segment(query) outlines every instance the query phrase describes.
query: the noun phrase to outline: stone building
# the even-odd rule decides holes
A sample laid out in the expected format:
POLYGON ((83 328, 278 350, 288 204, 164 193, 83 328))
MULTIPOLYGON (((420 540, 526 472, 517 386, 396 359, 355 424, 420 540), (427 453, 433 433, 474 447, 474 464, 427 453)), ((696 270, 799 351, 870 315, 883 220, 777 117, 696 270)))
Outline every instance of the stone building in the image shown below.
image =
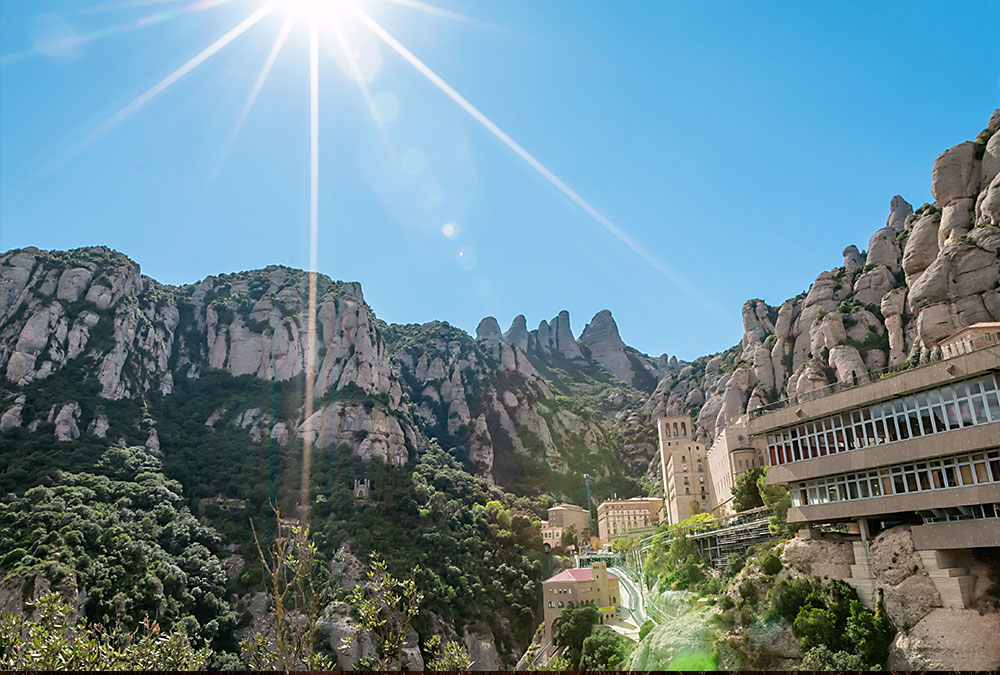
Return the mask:
POLYGON ((949 358, 983 348, 1000 344, 1000 322, 982 322, 965 327, 940 342, 943 358, 949 358))
POLYGON ((818 524, 847 523, 858 535, 851 581, 863 601, 871 603, 875 591, 868 559, 869 537, 894 524, 910 524, 914 547, 920 554, 945 607, 968 607, 976 581, 963 563, 970 549, 1000 545, 1000 344, 961 354, 812 400, 790 403, 785 407, 752 417, 747 428, 769 463, 767 483, 788 485, 792 499, 787 522, 803 525, 802 536, 816 536, 818 524))
POLYGON ((655 497, 636 497, 625 500, 612 500, 601 503, 598 507, 598 533, 602 547, 606 547, 615 539, 637 531, 648 530, 660 522, 660 513, 663 507, 663 500, 655 497))
POLYGON ((592 604, 599 612, 601 625, 616 619, 620 600, 618 577, 608 572, 604 562, 594 562, 590 568, 577 568, 563 570, 543 582, 543 595, 545 634, 545 644, 551 644, 552 638, 553 622, 564 609, 588 604, 592 604))
POLYGON ((572 504, 562 503, 547 510, 548 520, 541 521, 541 528, 540 532, 544 547, 546 551, 561 546, 564 532, 571 529, 577 536, 577 546, 587 543, 590 535, 590 516, 587 510, 572 504))
POLYGON ((707 451, 703 443, 694 441, 692 435, 693 430, 690 418, 684 417, 664 417, 657 420, 661 467, 661 476, 664 487, 664 519, 671 524, 681 522, 696 513, 708 511, 712 500, 712 482, 707 469, 707 451))
POLYGON ((764 463, 763 452, 754 447, 746 427, 746 416, 742 416, 728 425, 721 431, 707 454, 708 469, 712 484, 709 507, 715 516, 728 516, 734 514, 732 490, 738 476, 745 471, 754 467, 762 467, 764 463))

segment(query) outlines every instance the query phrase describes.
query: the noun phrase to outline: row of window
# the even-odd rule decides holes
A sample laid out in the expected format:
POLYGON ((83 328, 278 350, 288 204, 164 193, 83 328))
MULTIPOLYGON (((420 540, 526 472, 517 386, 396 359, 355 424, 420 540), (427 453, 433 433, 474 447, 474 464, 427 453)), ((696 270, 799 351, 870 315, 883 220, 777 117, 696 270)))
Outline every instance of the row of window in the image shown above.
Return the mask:
POLYGON ((866 407, 801 424, 766 435, 771 465, 801 461, 836 453, 874 446, 957 429, 1000 421, 1000 397, 995 374, 985 376, 891 401, 866 407))
POLYGON ((798 483, 792 483, 790 487, 792 506, 796 507, 872 498, 993 483, 1000 483, 1000 448, 984 452, 970 453, 924 461, 907 463, 865 471, 846 473, 798 483))
POLYGON ((994 503, 981 504, 936 510, 932 512, 922 514, 925 523, 949 522, 990 518, 1000 518, 1000 504, 994 503))

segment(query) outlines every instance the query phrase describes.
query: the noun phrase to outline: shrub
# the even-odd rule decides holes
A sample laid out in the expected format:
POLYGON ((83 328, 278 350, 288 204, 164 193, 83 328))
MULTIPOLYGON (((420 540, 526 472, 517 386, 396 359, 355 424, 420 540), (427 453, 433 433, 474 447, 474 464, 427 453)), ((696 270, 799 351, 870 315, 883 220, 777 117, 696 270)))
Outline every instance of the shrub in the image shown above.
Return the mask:
POLYGON ((807 650, 820 645, 835 645, 838 641, 837 624, 835 614, 825 609, 807 607, 800 610, 794 621, 793 626, 795 635, 799 637, 802 648, 807 650))
POLYGON ((751 605, 757 602, 758 596, 756 585, 749 579, 744 579, 739 586, 739 593, 742 600, 751 605))
POLYGON ((782 568, 782 563, 779 556, 773 552, 769 552, 764 558, 761 564, 761 568, 767 575, 772 576, 776 575, 782 568))
POLYGON ((895 629, 884 611, 881 600, 874 613, 863 607, 858 601, 854 600, 850 605, 850 615, 847 620, 845 636, 847 643, 851 645, 852 649, 863 658, 865 662, 871 665, 882 665, 888 656, 889 647, 896 633, 895 629))
POLYGON ((806 598, 812 591, 812 584, 808 579, 799 577, 790 579, 786 577, 778 580, 771 588, 769 592, 772 609, 790 623, 794 621, 806 598))
POLYGON ((639 638, 640 641, 646 637, 649 633, 655 626, 655 624, 652 620, 648 620, 640 627, 639 638))
POLYGON ((827 670, 854 671, 867 670, 863 657, 843 651, 832 652, 826 645, 818 645, 807 652, 802 661, 800 670, 819 671, 827 670))
POLYGON ((727 610, 731 609, 736 605, 732 598, 728 595, 721 595, 719 601, 719 605, 722 610, 727 610))
POLYGON ((726 565, 723 571, 723 577, 729 579, 735 577, 743 568, 745 564, 745 558, 735 553, 730 553, 727 559, 726 565))

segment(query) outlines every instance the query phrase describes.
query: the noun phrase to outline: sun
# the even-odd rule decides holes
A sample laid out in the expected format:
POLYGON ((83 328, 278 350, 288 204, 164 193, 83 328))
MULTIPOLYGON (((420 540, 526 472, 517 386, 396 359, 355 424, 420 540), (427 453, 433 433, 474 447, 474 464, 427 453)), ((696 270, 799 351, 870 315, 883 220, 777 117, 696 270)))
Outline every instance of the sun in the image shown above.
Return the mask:
POLYGON ((349 16, 353 14, 362 0, 277 0, 277 6, 291 18, 303 21, 311 25, 321 24, 333 21, 341 22, 349 16))

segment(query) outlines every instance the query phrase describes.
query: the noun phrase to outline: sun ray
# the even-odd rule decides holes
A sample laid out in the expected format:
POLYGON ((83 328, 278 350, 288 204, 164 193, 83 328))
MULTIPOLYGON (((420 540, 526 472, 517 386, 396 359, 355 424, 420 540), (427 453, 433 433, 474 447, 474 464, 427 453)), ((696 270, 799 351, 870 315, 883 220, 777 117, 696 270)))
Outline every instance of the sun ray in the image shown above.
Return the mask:
POLYGON ((380 136, 387 147, 391 148, 392 144, 383 124, 379 122, 377 111, 369 89, 358 67, 356 59, 352 53, 345 34, 339 22, 331 22, 337 43, 344 58, 350 68, 352 77, 357 83, 380 136))
POLYGON ((310 118, 310 159, 309 250, 307 328, 307 339, 305 373, 305 398, 304 407, 302 475, 300 502, 300 518, 302 523, 308 523, 310 495, 311 459, 313 439, 312 419, 314 406, 314 392, 316 364, 316 334, 318 243, 318 189, 319 167, 319 90, 318 27, 314 23, 309 26, 309 96, 310 118))
MULTIPOLYGON (((123 0, 120 2, 116 2, 74 9, 66 13, 77 15, 84 15, 123 11, 140 8, 151 7, 161 5, 176 5, 185 0, 123 0)), ((235 0, 203 0, 197 4, 203 4, 210 1, 214 5, 227 4, 235 0)))
POLYGON ((273 11, 275 4, 272 0, 239 23, 192 58, 105 120, 84 137, 72 145, 58 157, 49 170, 61 165, 81 153, 114 129, 157 96, 214 55, 273 11))
POLYGON ((607 231, 679 289, 721 316, 725 315, 724 310, 714 301, 655 257, 593 206, 512 138, 418 58, 360 8, 354 8, 355 13, 361 22, 492 134, 607 231))
POLYGON ((460 13, 445 9, 429 3, 418 0, 387 0, 398 5, 418 10, 430 14, 482 27, 499 28, 495 25, 460 13))
MULTIPOLYGON (((65 43, 65 48, 72 48, 102 39, 153 26, 168 21, 218 7, 229 3, 234 0, 197 0, 179 8, 164 10, 142 17, 127 24, 105 28, 71 37, 65 43)), ((0 66, 4 66, 38 56, 40 52, 36 49, 32 48, 0 56, 0 66)), ((176 3, 182 0, 169 0, 176 3)), ((81 9, 75 13, 82 13, 81 9)))
POLYGON ((295 23, 294 17, 287 17, 263 65, 232 130, 229 135, 217 161, 206 182, 211 183, 225 162, 269 75, 295 23))

